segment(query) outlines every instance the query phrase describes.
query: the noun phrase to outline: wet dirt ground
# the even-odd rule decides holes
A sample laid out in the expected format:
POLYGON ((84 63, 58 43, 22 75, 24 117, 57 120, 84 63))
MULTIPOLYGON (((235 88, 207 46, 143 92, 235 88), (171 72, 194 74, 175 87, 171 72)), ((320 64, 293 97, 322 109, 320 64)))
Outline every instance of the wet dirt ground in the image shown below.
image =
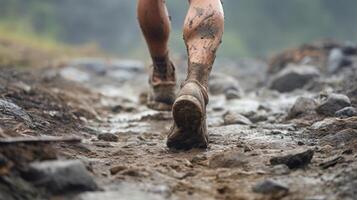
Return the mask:
MULTIPOLYGON (((81 138, 82 142, 78 144, 56 143, 51 146, 57 153, 57 159, 80 159, 87 167, 101 190, 71 194, 50 195, 50 199, 83 199, 87 200, 108 199, 307 199, 311 200, 334 199, 357 199, 357 148, 356 141, 357 117, 344 118, 324 117, 315 114, 288 120, 287 116, 296 99, 301 96, 317 96, 317 92, 304 90, 300 90, 289 93, 277 93, 260 84, 260 77, 264 77, 264 63, 257 63, 249 70, 246 63, 233 70, 239 70, 239 76, 244 76, 240 81, 240 98, 227 98, 226 94, 218 92, 214 95, 210 95, 210 102, 207 109, 208 116, 209 148, 205 150, 199 149, 180 151, 169 149, 165 146, 167 132, 172 124, 171 112, 160 112, 149 109, 143 104, 148 80, 144 64, 136 61, 107 61, 103 62, 96 60, 77 60, 61 68, 40 70, 30 75, 8 76, 13 70, 3 72, 2 83, 1 98, 10 99, 28 113, 35 128, 25 123, 11 124, 15 119, 2 117, 2 137, 47 135, 58 136, 73 136, 81 138), (298 158, 290 163, 275 163, 273 158, 297 154, 298 158), (232 122, 226 112, 240 119, 232 122), (302 157, 298 153, 304 152, 310 155, 302 157), (348 130, 349 134, 338 133, 348 130), (42 107, 33 105, 47 105, 42 107), (42 122, 42 126, 37 125, 42 122)), ((214 73, 220 73, 227 76, 231 73, 218 63, 214 73)), ((182 67, 178 70, 182 79, 185 69, 182 67)))

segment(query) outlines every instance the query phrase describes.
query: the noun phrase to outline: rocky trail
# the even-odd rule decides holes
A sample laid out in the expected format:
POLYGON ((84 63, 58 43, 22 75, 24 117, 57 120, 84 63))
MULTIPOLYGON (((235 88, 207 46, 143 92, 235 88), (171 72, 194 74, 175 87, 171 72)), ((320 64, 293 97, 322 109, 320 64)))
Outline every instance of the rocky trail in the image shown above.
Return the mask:
MULTIPOLYGON (((184 151, 171 150, 166 147, 166 135, 172 124, 171 112, 159 112, 148 109, 145 105, 147 84, 147 75, 145 65, 138 61, 79 58, 55 68, 23 70, 0 68, 0 200, 54 199, 97 200, 123 199, 127 200, 146 199, 289 199, 319 200, 357 199, 357 46, 349 43, 337 43, 325 41, 306 45, 282 52, 266 62, 258 60, 222 61, 216 63, 210 82, 210 101, 207 109, 210 146, 205 150, 195 149, 184 151)), ((175 60, 180 79, 184 78, 186 68, 183 60, 175 60)))

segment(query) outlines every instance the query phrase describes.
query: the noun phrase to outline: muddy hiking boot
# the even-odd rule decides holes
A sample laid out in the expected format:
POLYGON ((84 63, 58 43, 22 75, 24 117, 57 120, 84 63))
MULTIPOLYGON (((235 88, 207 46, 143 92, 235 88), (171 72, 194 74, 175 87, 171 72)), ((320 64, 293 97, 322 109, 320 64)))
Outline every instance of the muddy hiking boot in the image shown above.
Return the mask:
POLYGON ((208 144, 208 138, 206 120, 206 106, 208 102, 208 97, 206 88, 201 85, 198 81, 190 80, 184 83, 179 93, 177 98, 174 103, 172 108, 174 123, 169 133, 167 140, 167 146, 170 148, 180 149, 201 148, 207 148, 208 144))
POLYGON ((172 62, 169 61, 164 63, 157 63, 150 66, 150 72, 149 85, 150 87, 148 97, 147 106, 152 109, 162 111, 171 111, 172 105, 174 103, 176 95, 176 83, 175 68, 172 62), (168 65, 163 67, 163 64, 168 65))

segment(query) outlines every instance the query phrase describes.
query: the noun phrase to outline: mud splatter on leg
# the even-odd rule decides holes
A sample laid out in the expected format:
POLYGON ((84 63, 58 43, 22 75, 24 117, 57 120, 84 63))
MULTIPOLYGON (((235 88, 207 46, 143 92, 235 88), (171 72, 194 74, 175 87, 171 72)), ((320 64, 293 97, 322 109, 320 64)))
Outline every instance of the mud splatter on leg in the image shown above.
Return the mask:
POLYGON ((220 0, 209 0, 205 1, 195 0, 190 0, 190 7, 185 22, 183 30, 183 34, 189 58, 189 67, 187 79, 192 79, 197 80, 206 86, 207 84, 208 77, 215 59, 216 52, 221 42, 224 28, 224 16, 222 6, 220 0))

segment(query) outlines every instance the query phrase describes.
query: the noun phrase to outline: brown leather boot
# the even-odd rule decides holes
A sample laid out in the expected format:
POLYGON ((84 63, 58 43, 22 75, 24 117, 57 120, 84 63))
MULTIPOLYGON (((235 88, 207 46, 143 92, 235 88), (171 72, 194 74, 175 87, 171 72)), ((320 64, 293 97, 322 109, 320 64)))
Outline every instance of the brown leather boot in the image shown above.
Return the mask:
POLYGON ((206 120, 206 106, 208 102, 208 97, 206 88, 197 81, 193 80, 187 80, 183 85, 180 91, 178 96, 173 105, 172 112, 173 112, 174 124, 169 133, 167 140, 167 146, 170 148, 182 149, 199 148, 207 148, 208 144, 208 138, 206 120))
POLYGON ((150 88, 148 97, 147 106, 152 109, 162 111, 170 111, 175 100, 176 94, 175 95, 176 87, 176 83, 175 68, 172 62, 170 60, 164 64, 168 63, 169 66, 158 66, 158 64, 153 64, 150 68, 150 75, 149 82, 150 88))

